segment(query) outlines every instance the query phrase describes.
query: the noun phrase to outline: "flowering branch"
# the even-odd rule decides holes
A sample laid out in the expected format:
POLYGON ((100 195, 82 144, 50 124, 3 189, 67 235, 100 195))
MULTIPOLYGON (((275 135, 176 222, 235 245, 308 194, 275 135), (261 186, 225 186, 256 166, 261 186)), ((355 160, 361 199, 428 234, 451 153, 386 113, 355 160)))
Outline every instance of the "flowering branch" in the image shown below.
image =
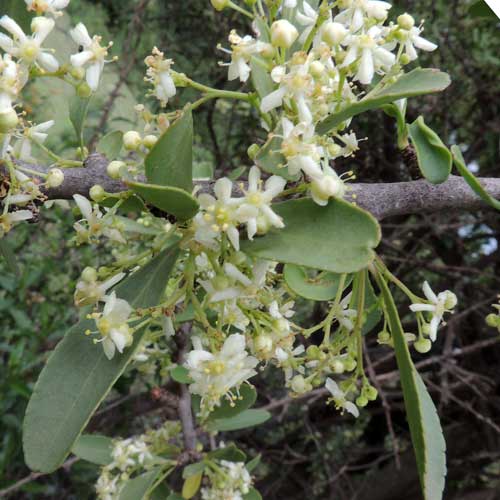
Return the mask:
MULTIPOLYGON (((482 201, 470 188, 463 178, 456 176, 452 176, 445 182, 436 186, 424 180, 390 183, 350 183, 350 192, 358 205, 373 214, 378 220, 397 215, 414 214, 452 209, 463 210, 475 209, 486 205, 482 201)), ((105 157, 98 154, 92 154, 86 159, 84 168, 73 168, 65 170, 64 181, 60 186, 44 191, 49 199, 72 199, 74 194, 88 196, 90 189, 97 184, 102 186, 106 192, 115 193, 126 190, 127 186, 121 182, 110 178, 105 171, 108 163, 105 157)), ((500 199, 500 179, 494 178, 481 178, 479 180, 489 194, 496 199, 500 199)), ((46 173, 48 168, 42 166, 20 163, 35 172, 46 173)), ((209 187, 207 182, 198 182, 203 187, 209 187)))

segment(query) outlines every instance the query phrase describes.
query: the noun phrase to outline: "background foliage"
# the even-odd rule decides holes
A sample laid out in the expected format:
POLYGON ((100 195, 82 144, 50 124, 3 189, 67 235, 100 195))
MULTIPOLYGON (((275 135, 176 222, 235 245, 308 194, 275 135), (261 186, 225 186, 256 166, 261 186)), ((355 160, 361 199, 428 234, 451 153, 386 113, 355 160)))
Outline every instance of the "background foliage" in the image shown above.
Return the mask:
MULTIPOLYGON (((500 347, 495 342, 499 335, 484 325, 484 318, 500 290, 500 257, 497 251, 500 222, 495 212, 485 209, 472 214, 452 213, 400 217, 384 221, 381 254, 402 279, 416 289, 425 278, 432 282, 435 289, 453 289, 460 299, 460 311, 451 318, 430 355, 416 359, 439 410, 449 448, 449 478, 446 499, 494 499, 500 485, 500 347)), ((259 389, 260 405, 272 411, 275 419, 258 430, 240 434, 249 452, 262 451, 264 459, 257 472, 264 499, 318 498, 388 500, 420 498, 418 485, 392 352, 368 338, 370 360, 384 396, 368 407, 356 423, 325 406, 320 393, 294 402, 281 392, 279 380, 259 389)), ((66 245, 74 217, 66 206, 55 211, 42 211, 39 223, 20 227, 8 237, 18 256, 19 272, 0 260, 0 429, 0 489, 29 474, 21 453, 21 421, 30 392, 48 353, 76 318, 71 298, 77 276, 90 261, 90 248, 76 250, 66 245)), ((71 0, 70 14, 115 43, 113 53, 122 56, 105 83, 90 112, 90 140, 115 128, 132 128, 136 118, 132 105, 143 90, 143 58, 155 44, 176 62, 175 69, 215 85, 231 88, 224 69, 215 64, 223 55, 215 49, 231 28, 248 29, 232 14, 217 15, 206 1, 71 0), (118 96, 111 107, 106 97, 111 91, 118 96)), ((421 65, 438 67, 450 73, 454 83, 445 93, 414 101, 409 112, 410 122, 421 113, 446 142, 467 144, 466 161, 481 176, 498 176, 500 161, 499 135, 500 131, 500 38, 494 21, 470 17, 466 0, 398 0, 394 8, 398 13, 406 10, 428 19, 425 36, 439 44, 440 50, 426 55, 421 65)), ((196 115, 196 162, 201 166, 215 166, 221 175, 247 164, 246 149, 254 140, 255 121, 243 104, 214 101, 196 115)), ((397 151, 394 119, 374 112, 354 122, 359 134, 368 136, 356 158, 338 167, 356 170, 362 181, 389 182, 412 179, 415 174, 397 151)), ((141 431, 146 423, 165 417, 165 411, 150 395, 151 386, 131 383, 132 377, 124 376, 89 428, 115 436, 141 431)), ((92 498, 96 469, 79 461, 70 468, 26 484, 13 498, 92 498)), ((62 151, 73 145, 65 105, 68 88, 37 85, 30 88, 34 115, 38 121, 56 116, 59 129, 51 135, 52 145, 62 151)), ((301 319, 322 318, 322 307, 300 306, 301 319)), ((190 98, 189 92, 181 93, 171 105, 177 106, 190 98)), ((107 248, 96 249, 102 263, 106 263, 107 248)), ((409 314, 404 327, 410 332, 414 327, 409 314)), ((65 51, 64 34, 58 31, 59 45, 65 51)))

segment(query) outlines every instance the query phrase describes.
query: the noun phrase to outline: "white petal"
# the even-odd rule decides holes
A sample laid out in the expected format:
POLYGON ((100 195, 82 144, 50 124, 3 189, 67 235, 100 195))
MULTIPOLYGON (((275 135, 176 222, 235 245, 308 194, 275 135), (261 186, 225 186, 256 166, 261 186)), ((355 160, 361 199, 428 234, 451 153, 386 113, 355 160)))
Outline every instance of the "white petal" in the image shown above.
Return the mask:
POLYGON ((424 294, 428 300, 434 303, 437 303, 438 299, 436 295, 432 290, 428 282, 424 281, 422 288, 424 294))
POLYGON ((254 192, 258 190, 259 186, 259 182, 261 177, 261 173, 259 168, 257 166, 253 166, 250 170, 248 177, 248 187, 249 191, 254 192))
POLYGON ((438 47, 439 46, 429 41, 424 38, 419 36, 416 36, 412 38, 412 40, 413 44, 418 48, 425 51, 433 51, 437 49, 438 47))
POLYGON ((260 108, 262 112, 266 113, 276 108, 281 106, 283 102, 283 98, 285 94, 285 90, 283 88, 279 88, 266 96, 262 99, 260 108))
POLYGON ((14 45, 12 39, 5 34, 4 33, 0 33, 0 48, 6 52, 9 53, 12 49, 14 45))
POLYGON ((347 401, 344 407, 346 411, 355 417, 359 417, 359 410, 356 405, 351 402, 347 401))
POLYGON ((429 337, 432 342, 436 342, 438 328, 441 321, 441 318, 438 316, 434 316, 431 321, 429 327, 429 337))
POLYGON ((363 49, 360 63, 357 75, 357 79, 363 84, 369 84, 372 82, 374 74, 374 68, 373 55, 371 49, 363 49))
POLYGON ((73 197, 80 211, 84 217, 84 218, 88 220, 91 219, 92 215, 92 206, 89 200, 82 196, 78 194, 74 194, 73 197))
POLYGON ((93 52, 86 50, 88 51, 83 51, 73 55, 70 57, 70 61, 73 67, 80 67, 84 65, 91 60, 94 56, 93 52))
POLYGON ((32 20, 31 27, 34 33, 33 39, 39 47, 44 41, 53 29, 55 25, 55 20, 44 17, 37 17, 32 20))
POLYGON ((122 353, 127 343, 127 339, 125 335, 118 330, 112 329, 109 335, 116 347, 119 352, 122 353))
POLYGON ((344 394, 340 389, 338 385, 335 381, 330 378, 327 378, 325 382, 325 386, 327 390, 331 393, 334 398, 344 397, 344 394))
POLYGON ((31 211, 27 210, 19 210, 17 211, 9 214, 9 218, 11 222, 18 222, 31 219, 33 218, 33 214, 31 211))
POLYGON ((96 61, 96 62, 92 64, 87 68, 86 75, 86 79, 87 83, 91 89, 91 90, 96 91, 98 87, 104 63, 100 61, 96 61))
POLYGON ((13 19, 6 15, 5 15, 0 18, 0 26, 13 35, 17 39, 22 42, 26 41, 27 38, 20 26, 16 23, 13 19))
POLYGON ((83 23, 78 23, 74 29, 70 30, 70 34, 73 39, 78 45, 82 45, 84 48, 88 47, 92 44, 92 40, 90 37, 87 29, 83 23))
POLYGON ((172 77, 169 72, 163 72, 159 75, 160 79, 161 85, 165 92, 168 98, 170 98, 176 95, 176 88, 173 80, 172 77))
POLYGON ((42 68, 49 72, 56 72, 59 68, 59 63, 57 59, 53 55, 46 52, 40 52, 38 55, 36 60, 42 68))
POLYGON ((253 282, 235 266, 233 264, 229 263, 225 263, 224 266, 224 270, 226 274, 234 280, 239 282, 245 286, 250 286, 253 282))
POLYGON ((229 358, 238 356, 240 353, 245 352, 245 348, 246 344, 244 335, 238 334, 231 334, 226 340, 221 350, 221 354, 225 357, 229 358))
POLYGON ((240 247, 239 242, 239 233, 235 226, 230 226, 227 230, 226 232, 231 243, 236 250, 239 251, 240 247))
POLYGON ((410 310, 414 312, 433 312, 435 311, 435 307, 434 305, 424 304, 413 304, 409 306, 410 310))
POLYGON ((225 177, 218 180, 215 184, 214 188, 214 192, 218 200, 225 201, 229 200, 231 198, 232 188, 232 181, 225 177))
POLYGON ((104 352, 107 358, 110 360, 114 357, 115 351, 115 345, 111 338, 107 337, 105 337, 102 343, 104 352))
POLYGON ((275 197, 280 194, 283 190, 287 182, 286 179, 276 175, 273 175, 266 181, 265 186, 265 192, 271 199, 275 197))

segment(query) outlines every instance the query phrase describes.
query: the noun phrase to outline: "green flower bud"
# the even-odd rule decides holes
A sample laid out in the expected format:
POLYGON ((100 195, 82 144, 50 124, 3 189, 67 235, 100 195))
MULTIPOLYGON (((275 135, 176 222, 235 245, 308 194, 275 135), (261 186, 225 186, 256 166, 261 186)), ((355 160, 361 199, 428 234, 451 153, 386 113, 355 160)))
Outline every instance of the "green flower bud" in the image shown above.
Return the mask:
POLYGON ((106 197, 106 193, 103 187, 99 185, 95 185, 90 189, 89 194, 90 197, 93 201, 98 202, 102 201, 106 197))
POLYGON ((498 327, 500 323, 500 319, 499 316, 493 313, 490 313, 486 318, 486 324, 491 327, 498 327))
POLYGON ((229 0, 211 0, 211 3, 215 10, 220 11, 221 11, 226 8, 229 4, 229 0))
POLYGON ((254 341, 254 345, 256 353, 257 352, 264 353, 270 353, 273 347, 273 341, 271 337, 269 335, 261 334, 256 337, 254 341))
POLYGON ((19 120, 16 112, 12 107, 6 111, 0 112, 0 134, 6 133, 12 130, 18 124, 19 120))
POLYGON ((376 388, 370 385, 367 385, 363 390, 363 394, 369 401, 373 401, 377 399, 378 395, 378 392, 376 388))
POLYGON ((350 372, 354 370, 356 368, 357 364, 356 360, 354 358, 350 357, 349 357, 343 360, 343 362, 344 366, 346 371, 350 372))
POLYGON ((55 188, 60 186, 64 181, 64 174, 60 169, 54 168, 49 170, 46 181, 46 186, 50 188, 55 188))
POLYGON ((411 62, 411 58, 406 54, 402 54, 401 59, 400 57, 400 62, 402 66, 409 64, 411 62))
POLYGON ((343 362, 339 360, 334 360, 331 364, 331 368, 334 373, 337 374, 342 374, 345 370, 345 366, 343 362))
POLYGON ((388 331, 382 330, 384 331, 379 332, 377 337, 379 343, 384 344, 390 341, 391 337, 388 331))
POLYGON ((86 267, 83 271, 81 276, 82 280, 88 283, 92 283, 96 281, 98 277, 96 269, 92 267, 86 267))
POLYGON ((82 67, 72 67, 70 70, 70 74, 74 79, 78 80, 82 80, 85 76, 85 69, 82 67))
POLYGON ((415 24, 415 21, 413 17, 407 13, 406 13, 402 15, 401 15, 397 18, 397 22, 400 28, 404 29, 405 30, 409 30, 413 28, 415 24))
POLYGON ((290 48, 297 39, 299 34, 296 28, 288 21, 284 19, 273 22, 271 29, 271 40, 272 44, 276 47, 285 48, 290 48))
POLYGON ((79 98, 89 98, 92 94, 92 90, 89 85, 85 82, 81 82, 76 88, 76 92, 79 98))
POLYGON ((136 131, 129 131, 124 134, 123 138, 123 142, 125 149, 132 151, 136 151, 141 145, 142 143, 142 139, 140 134, 136 131))
POLYGON ((254 160, 257 156, 260 150, 260 148, 257 144, 253 144, 248 148, 247 152, 248 156, 251 160, 254 160))
POLYGON ((356 399, 356 401, 355 402, 358 407, 362 408, 368 405, 368 400, 365 396, 361 395, 356 399))
POLYGON ((218 275, 212 280, 212 284, 215 290, 220 291, 226 289, 229 285, 229 281, 226 277, 222 275, 218 275))
POLYGON ((414 343, 414 347, 416 351, 422 354, 424 354, 430 351, 432 347, 432 342, 428 339, 420 338, 414 343))
POLYGON ((124 162, 120 161, 113 161, 108 164, 107 169, 107 173, 110 178, 115 179, 119 179, 120 177, 120 173, 121 169, 125 167, 126 165, 124 162))
POLYGON ((312 360, 318 360, 320 356, 321 352, 321 351, 318 346, 314 345, 312 345, 307 348, 306 353, 307 359, 312 360))
POLYGON ((144 146, 149 149, 153 148, 156 143, 157 143, 158 139, 159 138, 154 135, 146 135, 148 136, 144 137, 143 142, 144 146))

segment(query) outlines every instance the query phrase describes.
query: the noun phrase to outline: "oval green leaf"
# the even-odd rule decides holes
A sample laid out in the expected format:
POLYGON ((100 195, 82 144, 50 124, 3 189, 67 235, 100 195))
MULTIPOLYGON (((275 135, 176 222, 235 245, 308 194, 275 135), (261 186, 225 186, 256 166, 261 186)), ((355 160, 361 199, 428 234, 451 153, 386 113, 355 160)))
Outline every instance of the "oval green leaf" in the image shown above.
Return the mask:
MULTIPOLYGON (((276 175, 278 175, 290 181, 295 181, 299 179, 299 174, 295 175, 290 174, 287 167, 285 167, 286 163, 286 158, 280 153, 282 140, 278 135, 272 135, 260 150, 255 159, 255 163, 258 167, 267 172, 276 175)), ((281 133, 279 130, 277 134, 281 133)))
POLYGON ((232 462, 245 462, 246 458, 245 453, 238 449, 233 443, 229 445, 218 449, 208 453, 207 457, 211 459, 224 460, 232 462))
POLYGON ((184 384, 189 384, 193 383, 193 381, 189 375, 189 373, 188 369, 183 366, 178 365, 170 372, 172 379, 179 383, 184 384))
POLYGON ((86 434, 80 436, 72 447, 71 452, 78 457, 89 462, 99 465, 109 465, 112 461, 112 439, 106 436, 86 434))
POLYGON ((123 145, 123 133, 118 130, 109 133, 102 138, 98 143, 96 149, 97 152, 103 155, 110 160, 116 159, 120 153, 123 145))
POLYGON ((241 248, 246 252, 260 258, 299 265, 339 273, 353 273, 365 268, 374 258, 374 249, 380 241, 380 228, 373 216, 356 206, 343 200, 331 200, 327 206, 321 207, 309 199, 292 200, 273 205, 273 209, 283 218, 285 225, 283 229, 273 230, 266 235, 243 243, 241 248))
POLYGON ((187 192, 182 189, 175 187, 156 185, 137 182, 128 182, 128 184, 133 191, 141 196, 145 201, 167 213, 175 216, 181 220, 187 220, 191 218, 197 213, 199 206, 197 200, 187 192))
POLYGON ((440 138, 431 128, 426 125, 421 115, 417 120, 408 126, 408 131, 411 139, 416 151, 419 168, 426 179, 433 184, 437 184, 445 182, 451 173, 452 161, 452 156, 449 150, 443 143, 440 138))
POLYGON ((141 500, 146 498, 150 490, 154 485, 161 471, 162 470, 158 467, 148 472, 129 480, 122 489, 119 496, 119 500, 141 500))
POLYGON ((412 361, 398 313, 393 297, 383 278, 378 278, 378 283, 383 296, 393 339, 397 362, 404 396, 405 406, 423 494, 425 500, 441 500, 445 485, 446 467, 446 445, 438 415, 433 402, 425 386, 412 361))
POLYGON ((248 409, 231 418, 214 420, 208 423, 207 427, 211 432, 217 431, 222 432, 238 430, 259 425, 267 421, 272 415, 267 411, 259 409, 248 409))
MULTIPOLYGON (((106 358, 101 345, 95 344, 84 332, 95 327, 95 321, 85 319, 70 329, 51 355, 36 384, 27 408, 24 421, 23 444, 26 464, 33 470, 50 473, 61 465, 96 409, 125 369, 139 345, 145 330, 139 330, 134 335, 134 343, 121 354, 116 354, 111 361, 106 358)), ((128 300, 134 307, 149 307, 157 305, 162 299, 168 279, 179 254, 178 246, 174 245, 157 256, 141 269, 132 274, 115 288, 118 297, 128 300)))
POLYGON ((249 492, 243 496, 243 499, 246 500, 262 500, 262 497, 260 493, 254 488, 250 488, 249 492))
MULTIPOLYGON (((315 277, 308 275, 314 270, 291 264, 286 264, 284 268, 284 277, 287 284, 296 294, 307 299, 317 301, 326 301, 334 299, 337 293, 341 275, 333 273, 321 273, 315 277)), ((352 280, 351 274, 346 281, 345 286, 348 286, 352 280)))
POLYGON ((318 125, 316 130, 319 135, 324 135, 350 118, 366 111, 379 108, 384 105, 405 98, 413 97, 426 94, 440 92, 447 88, 451 82, 449 75, 436 69, 425 69, 417 68, 410 72, 403 75, 394 83, 386 86, 380 91, 375 94, 370 94, 360 101, 349 105, 337 113, 331 115, 318 125))
POLYGON ((145 158, 145 166, 146 176, 149 183, 164 186, 176 187, 190 192, 193 187, 192 180, 193 158, 193 123, 191 110, 187 110, 166 130, 145 158))

